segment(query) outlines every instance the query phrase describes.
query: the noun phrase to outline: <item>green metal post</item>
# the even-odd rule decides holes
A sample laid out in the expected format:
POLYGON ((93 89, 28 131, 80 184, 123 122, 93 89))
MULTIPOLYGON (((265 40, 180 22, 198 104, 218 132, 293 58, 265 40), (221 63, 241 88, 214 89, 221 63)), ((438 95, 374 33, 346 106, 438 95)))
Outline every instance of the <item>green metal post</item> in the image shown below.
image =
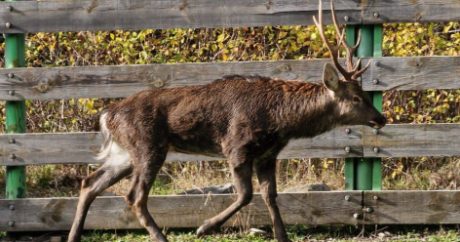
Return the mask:
MULTIPOLYGON (((352 159, 346 159, 345 166, 345 190, 381 190, 382 179, 381 164, 381 159, 377 158, 370 158, 362 159, 364 158, 352 159)), ((347 26, 346 32, 348 45, 353 45, 356 41, 356 37, 357 29, 359 28, 361 32, 361 43, 357 51, 357 57, 378 57, 382 56, 382 47, 383 33, 381 25, 363 25, 359 26, 347 26)), ((368 94, 370 94, 377 109, 382 111, 382 92, 373 92, 368 94)))
MULTIPOLYGON (((8 68, 21 67, 25 66, 25 34, 6 34, 5 39, 6 44, 5 51, 5 67, 8 68)), ((25 181, 26 177, 25 172, 25 166, 6 166, 6 198, 9 199, 21 198, 25 196, 25 181)), ((6 101, 6 133, 22 133, 26 131, 25 118, 25 101, 6 101)), ((15 159, 13 153, 11 159, 15 159)))
MULTIPOLYGON (((360 159, 357 161, 357 165, 356 172, 357 170, 356 181, 356 189, 361 190, 372 190, 372 182, 373 176, 372 178, 373 159, 360 159)), ((357 55, 359 57, 369 57, 373 56, 373 25, 360 25, 361 37, 361 42, 359 48, 358 46, 357 55)))
MULTIPOLYGON (((345 181, 345 190, 355 190, 356 188, 356 164, 355 159, 351 158, 346 158, 345 161, 345 167, 344 171, 345 181)), ((353 45, 356 41, 356 30, 355 26, 347 26, 346 29, 346 40, 349 45, 353 45)))
MULTIPOLYGON (((383 39, 383 25, 373 25, 373 57, 382 57, 383 55, 382 49, 383 39)), ((372 190, 382 190, 382 162, 380 158, 372 158, 373 165, 372 172, 372 190)), ((374 106, 381 112, 383 111, 383 92, 372 92, 372 97, 374 106)))

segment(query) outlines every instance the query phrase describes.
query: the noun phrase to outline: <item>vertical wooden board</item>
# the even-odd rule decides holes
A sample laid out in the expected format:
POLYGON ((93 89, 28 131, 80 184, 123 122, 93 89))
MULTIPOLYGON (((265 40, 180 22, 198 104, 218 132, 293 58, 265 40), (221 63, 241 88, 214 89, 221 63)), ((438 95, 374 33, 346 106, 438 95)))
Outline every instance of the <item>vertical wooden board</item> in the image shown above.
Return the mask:
POLYGON ((387 125, 375 135, 374 130, 368 127, 363 127, 363 153, 365 157, 373 156, 380 157, 403 157, 407 156, 411 157, 418 156, 456 156, 460 155, 460 124, 398 124, 394 125, 387 125))
POLYGON ((400 90, 413 90, 436 89, 456 89, 460 88, 460 57, 394 57, 374 58, 372 66, 363 76, 363 90, 380 90, 380 91, 393 89, 400 90), (372 80, 378 80, 378 84, 374 84, 372 80))
MULTIPOLYGON (((285 224, 308 224, 312 225, 329 224, 355 224, 356 222, 352 215, 361 210, 361 192, 311 192, 307 193, 293 193, 279 194, 278 202, 285 224), (349 201, 344 200, 346 195, 350 197, 349 201)), ((77 198, 45 198, 42 199, 0 200, 0 227, 1 231, 52 231, 69 229, 74 215, 77 198), (14 227, 7 226, 9 221, 14 221, 14 227), (8 209, 14 205, 14 210, 8 209)), ((199 195, 179 196, 174 195, 170 196, 154 196, 149 199, 149 209, 158 223, 162 227, 198 227, 205 220, 215 215, 229 206, 236 197, 235 195, 199 195)), ((100 197, 91 206, 85 226, 86 229, 131 229, 140 227, 134 215, 126 205, 122 197, 100 197)), ((252 202, 228 222, 226 226, 270 225, 271 223, 266 207, 260 195, 256 194, 252 202)))
POLYGON ((364 191, 364 208, 370 207, 373 211, 369 213, 364 213, 364 217, 362 222, 369 224, 460 224, 460 191, 371 191, 364 191))

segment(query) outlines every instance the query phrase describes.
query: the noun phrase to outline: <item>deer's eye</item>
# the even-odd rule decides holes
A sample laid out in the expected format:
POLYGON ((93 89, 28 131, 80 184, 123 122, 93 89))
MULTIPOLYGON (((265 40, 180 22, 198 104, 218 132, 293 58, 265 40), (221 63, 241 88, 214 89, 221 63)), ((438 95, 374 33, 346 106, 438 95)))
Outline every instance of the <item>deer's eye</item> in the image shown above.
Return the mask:
POLYGON ((354 95, 352 100, 354 104, 358 104, 362 102, 362 98, 358 96, 354 95))

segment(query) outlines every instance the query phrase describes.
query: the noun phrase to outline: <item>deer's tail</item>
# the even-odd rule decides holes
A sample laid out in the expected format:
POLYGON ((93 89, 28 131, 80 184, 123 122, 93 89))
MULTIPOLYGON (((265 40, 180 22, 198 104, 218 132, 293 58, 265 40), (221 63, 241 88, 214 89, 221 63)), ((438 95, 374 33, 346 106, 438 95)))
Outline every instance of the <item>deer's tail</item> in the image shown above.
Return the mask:
POLYGON ((102 135, 104 140, 99 152, 96 157, 97 160, 103 160, 109 157, 111 152, 113 141, 112 136, 109 130, 108 130, 106 121, 107 117, 107 112, 104 112, 100 117, 100 127, 102 135))

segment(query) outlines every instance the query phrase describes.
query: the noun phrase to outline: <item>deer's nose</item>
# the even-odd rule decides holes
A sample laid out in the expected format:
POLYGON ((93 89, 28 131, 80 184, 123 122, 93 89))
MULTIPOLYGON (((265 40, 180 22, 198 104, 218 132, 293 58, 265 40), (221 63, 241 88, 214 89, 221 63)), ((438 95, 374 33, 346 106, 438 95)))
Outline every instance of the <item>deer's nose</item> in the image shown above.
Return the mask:
POLYGON ((371 128, 379 129, 385 126, 385 125, 387 121, 387 120, 383 115, 379 115, 381 116, 377 117, 374 119, 370 121, 369 122, 369 126, 373 127, 371 128))
POLYGON ((387 120, 385 116, 381 115, 378 117, 377 117, 375 121, 377 128, 379 128, 379 129, 385 126, 387 122, 387 120))
POLYGON ((383 127, 387 122, 387 121, 386 117, 382 115, 380 119, 380 122, 379 122, 382 126, 383 127))

